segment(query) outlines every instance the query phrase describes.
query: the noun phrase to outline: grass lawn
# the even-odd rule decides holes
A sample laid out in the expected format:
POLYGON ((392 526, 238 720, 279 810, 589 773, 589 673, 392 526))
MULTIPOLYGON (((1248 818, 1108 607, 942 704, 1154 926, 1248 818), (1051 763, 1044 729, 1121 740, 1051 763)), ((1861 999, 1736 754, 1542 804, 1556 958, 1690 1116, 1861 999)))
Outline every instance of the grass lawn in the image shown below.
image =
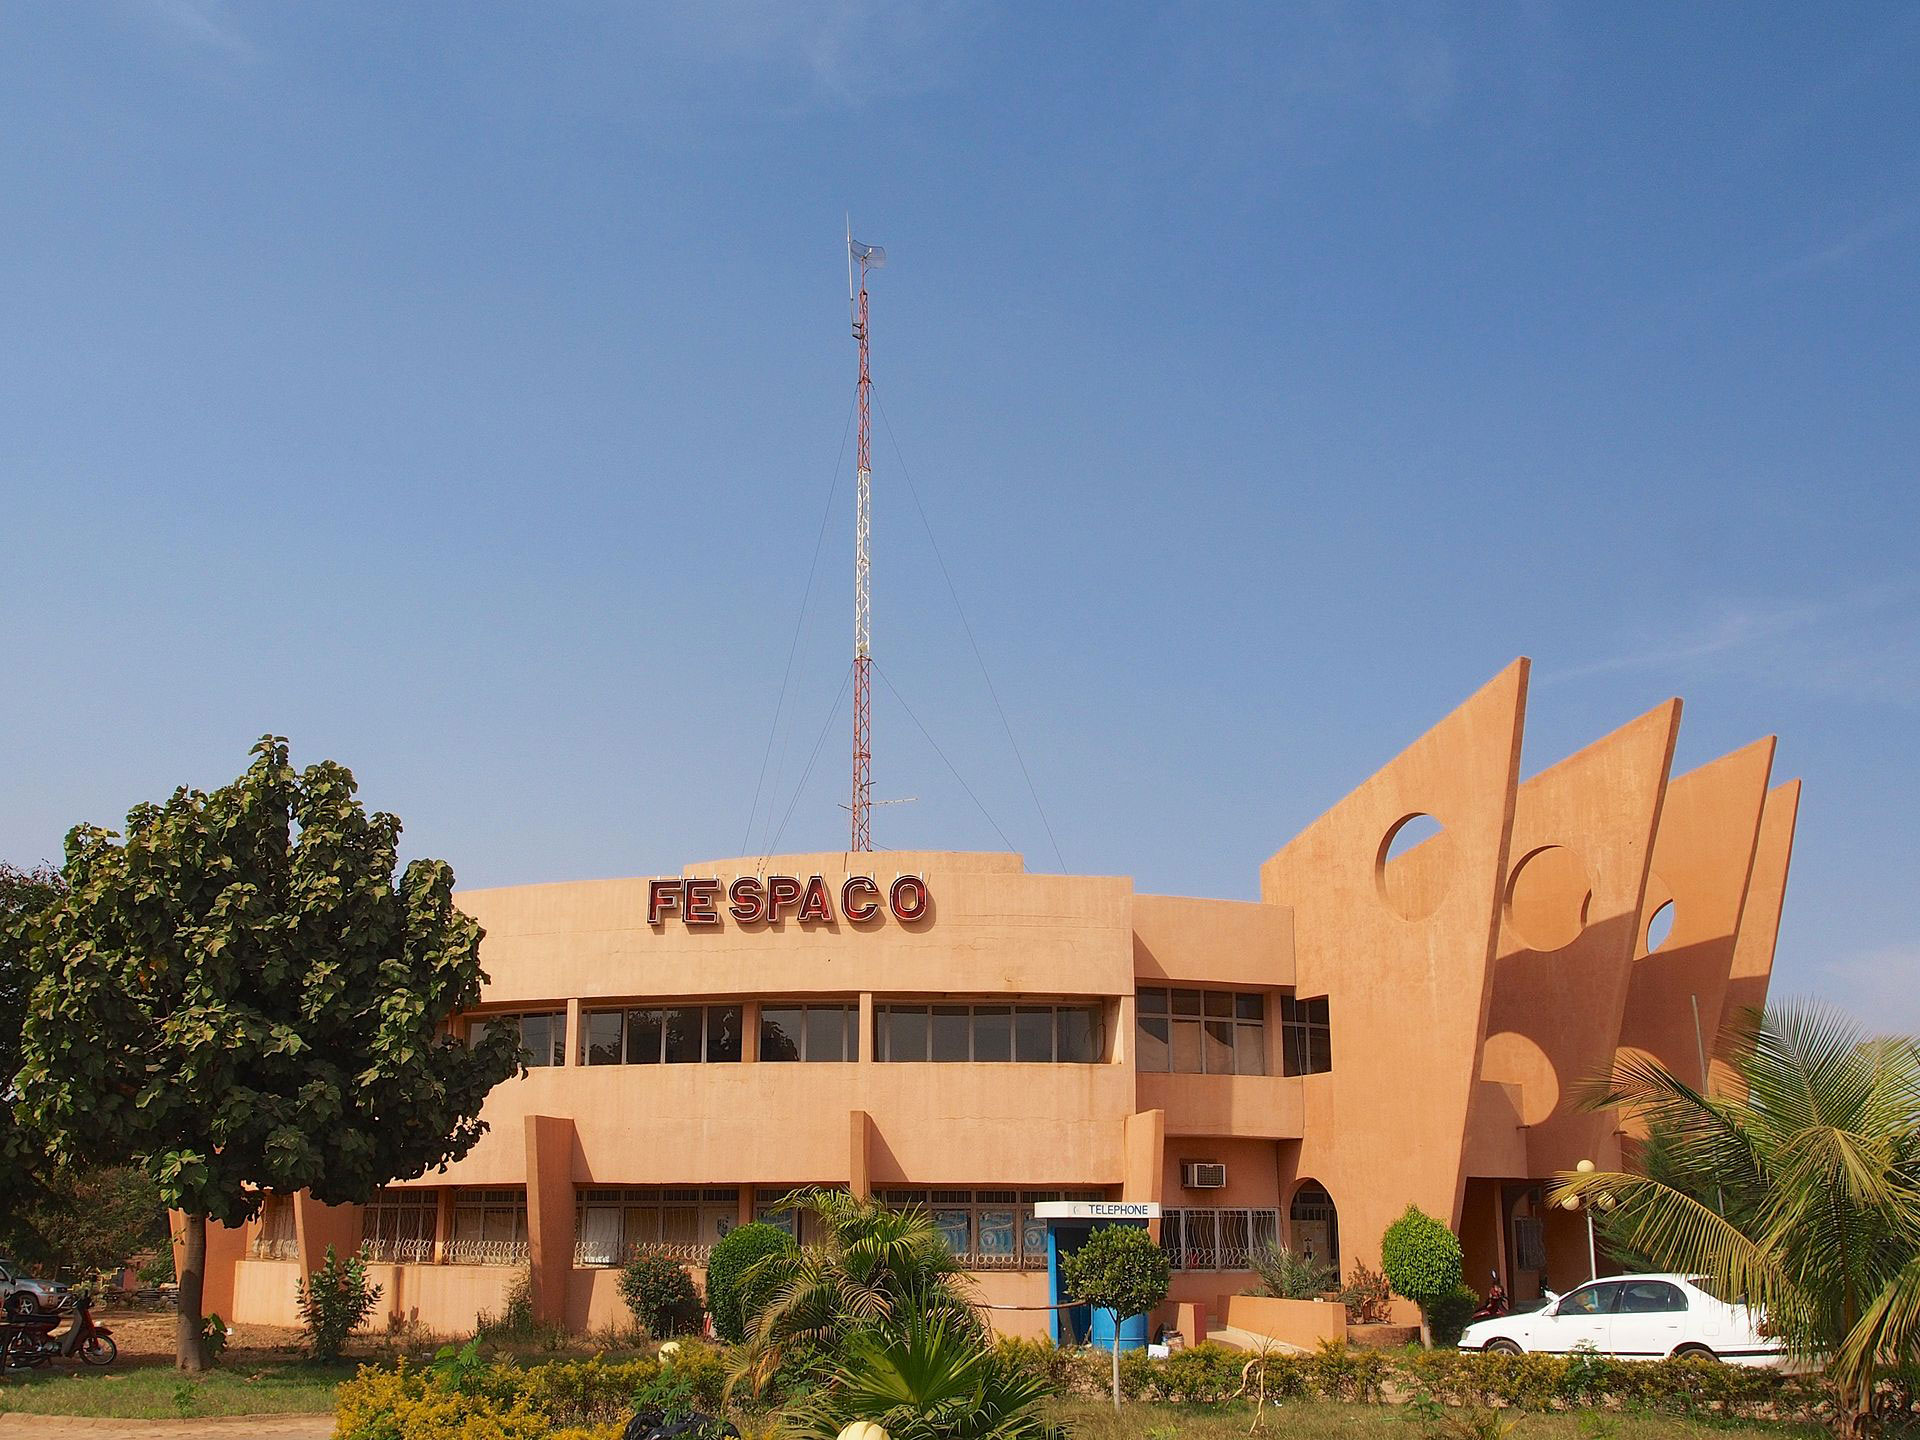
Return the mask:
MULTIPOLYGON (((1513 1423, 1510 1440, 1695 1440, 1707 1434, 1732 1440, 1821 1440, 1828 1434, 1817 1426, 1690 1420, 1631 1412, 1539 1413, 1503 1410, 1496 1412, 1501 1423, 1513 1423)), ((1117 1416, 1109 1403, 1075 1399, 1056 1402, 1051 1413, 1069 1428, 1074 1440, 1245 1440, 1254 1418, 1253 1406, 1241 1403, 1185 1406, 1128 1401, 1117 1416)), ((1258 1433, 1286 1440, 1460 1440, 1459 1428, 1431 1434, 1415 1415, 1401 1407, 1294 1400, 1266 1406, 1258 1433)))
POLYGON ((297 1359, 241 1359, 217 1367, 202 1377, 188 1377, 161 1363, 82 1370, 56 1363, 38 1371, 9 1371, 0 1386, 0 1412, 123 1418, 169 1418, 331 1412, 337 1385, 354 1374, 358 1361, 323 1367, 297 1359))

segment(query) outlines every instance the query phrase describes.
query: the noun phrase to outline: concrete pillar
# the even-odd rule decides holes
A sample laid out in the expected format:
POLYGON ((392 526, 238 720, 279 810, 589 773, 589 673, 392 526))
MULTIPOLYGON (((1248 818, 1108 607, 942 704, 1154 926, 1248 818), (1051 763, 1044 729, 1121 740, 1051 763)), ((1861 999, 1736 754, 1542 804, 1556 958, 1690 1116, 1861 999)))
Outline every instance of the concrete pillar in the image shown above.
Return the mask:
POLYGON ((1114 1031, 1111 1049, 1111 1063, 1130 1065, 1134 1063, 1136 1026, 1137 1022, 1137 998, 1133 993, 1119 996, 1113 1008, 1114 1017, 1114 1031))
POLYGON ((849 1111, 849 1152, 848 1177, 850 1194, 859 1198, 868 1198, 872 1195, 871 1176, 871 1144, 873 1127, 869 1113, 861 1110, 849 1111))
POLYGON ((745 1226, 755 1222, 756 1216, 756 1192, 754 1186, 743 1184, 739 1191, 736 1219, 738 1225, 745 1226))
POLYGON ((566 1018, 567 1033, 564 1060, 565 1066, 577 1066, 584 1063, 584 1047, 585 1039, 581 1015, 581 1001, 577 998, 571 998, 567 1001, 566 1018))
POLYGON ((761 1006, 758 1001, 747 1001, 742 1004, 742 1017, 741 1058, 744 1063, 758 1062, 761 1006))
POLYGON ((858 1061, 864 1064, 874 1062, 876 1046, 875 1040, 874 997, 872 992, 862 992, 859 998, 859 1024, 858 1061))
POLYGON ((546 1324, 561 1325, 565 1321, 575 1245, 575 1198, 572 1174, 574 1123, 571 1117, 525 1116, 525 1135, 528 1215, 529 1261, 535 1318, 546 1324))
POLYGON ((302 1276, 309 1275, 324 1262, 326 1251, 330 1245, 342 1260, 358 1251, 362 1240, 361 1207, 350 1205, 326 1206, 317 1201, 305 1190, 292 1196, 295 1221, 298 1262, 302 1276))
POLYGON ((438 1189, 436 1214, 434 1264, 444 1264, 448 1262, 448 1248, 453 1238, 454 1205, 455 1187, 443 1186, 438 1189))
MULTIPOLYGON (((1121 1199, 1125 1201, 1158 1203, 1162 1201, 1164 1180, 1165 1114, 1164 1110, 1152 1110, 1128 1115, 1123 1122, 1124 1175, 1121 1199)), ((1149 1232, 1156 1241, 1160 1239, 1161 1222, 1156 1219, 1148 1223, 1149 1232)))

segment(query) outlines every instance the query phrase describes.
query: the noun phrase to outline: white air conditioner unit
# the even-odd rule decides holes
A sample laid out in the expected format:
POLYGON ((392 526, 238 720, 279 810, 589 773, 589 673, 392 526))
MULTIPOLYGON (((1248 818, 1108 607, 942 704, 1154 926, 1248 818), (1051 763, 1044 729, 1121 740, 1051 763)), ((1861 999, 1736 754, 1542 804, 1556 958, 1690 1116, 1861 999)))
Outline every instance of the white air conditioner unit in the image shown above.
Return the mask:
POLYGON ((1182 1188, 1193 1190, 1226 1188, 1226 1166, 1221 1162, 1182 1161, 1181 1172, 1182 1188))

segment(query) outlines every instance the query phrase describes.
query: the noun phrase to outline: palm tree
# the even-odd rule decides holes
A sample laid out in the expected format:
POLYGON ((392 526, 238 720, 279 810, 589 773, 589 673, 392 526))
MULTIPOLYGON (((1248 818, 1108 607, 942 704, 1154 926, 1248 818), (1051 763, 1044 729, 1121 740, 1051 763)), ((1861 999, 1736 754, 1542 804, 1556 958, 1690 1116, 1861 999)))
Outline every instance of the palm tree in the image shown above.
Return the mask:
POLYGON ((1631 1249, 1661 1268, 1697 1274, 1758 1307, 1795 1354, 1825 1364, 1842 1428, 1857 1433, 1871 1417, 1877 1382, 1890 1369, 1911 1363, 1920 1349, 1920 1044, 1911 1038, 1867 1037, 1854 1024, 1818 1006, 1799 1005, 1751 1015, 1736 1029, 1732 1069, 1738 1082, 1727 1096, 1700 1093, 1652 1058, 1623 1055, 1595 1104, 1617 1107, 1644 1126, 1659 1162, 1652 1173, 1563 1174, 1548 1201, 1607 1197, 1617 1206, 1612 1227, 1631 1249))
POLYGON ((954 1327, 984 1332, 971 1307, 968 1280, 925 1209, 916 1205, 897 1210, 840 1190, 799 1191, 783 1199, 782 1208, 809 1211, 817 1218, 820 1239, 801 1248, 763 1256, 743 1273, 743 1287, 771 1296, 752 1321, 747 1344, 740 1350, 732 1383, 762 1388, 787 1357, 812 1350, 832 1359, 851 1334, 898 1326, 913 1316, 947 1316, 954 1327))
POLYGON ((824 1388, 801 1401, 788 1416, 791 1429, 802 1436, 833 1437, 856 1418, 878 1422, 893 1440, 1045 1440, 1060 1433, 1042 1410, 1050 1391, 1044 1381, 1001 1363, 978 1329, 947 1310, 930 1313, 914 1311, 879 1331, 857 1331, 846 1341, 845 1354, 824 1388))

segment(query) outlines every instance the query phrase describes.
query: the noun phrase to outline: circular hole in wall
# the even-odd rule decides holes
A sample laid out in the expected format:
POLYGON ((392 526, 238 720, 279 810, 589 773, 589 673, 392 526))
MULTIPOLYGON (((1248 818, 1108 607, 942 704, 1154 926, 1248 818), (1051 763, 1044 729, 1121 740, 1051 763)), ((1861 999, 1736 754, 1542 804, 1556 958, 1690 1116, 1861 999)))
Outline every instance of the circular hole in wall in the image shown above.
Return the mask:
POLYGON ((1420 920, 1433 913, 1444 897, 1450 877, 1452 841, 1444 827, 1429 813, 1412 813, 1397 821, 1383 837, 1375 862, 1376 889, 1384 905, 1405 920, 1420 920))
POLYGON ((1645 941, 1646 952, 1650 954, 1662 948, 1670 938, 1674 920, 1674 901, 1668 900, 1660 906, 1648 920, 1645 941))
POLYGON ((1530 949, 1541 952, 1557 951, 1573 943, 1584 931, 1593 890, 1584 863, 1578 853, 1566 846, 1545 846, 1524 855, 1509 877, 1505 900, 1507 921, 1520 940, 1530 949))
POLYGON ((1536 1040, 1511 1030, 1489 1035, 1483 1048, 1482 1079, 1519 1087, 1519 1123, 1530 1126, 1541 1124, 1551 1117, 1557 1107, 1561 1088, 1557 1072, 1551 1060, 1536 1040))

